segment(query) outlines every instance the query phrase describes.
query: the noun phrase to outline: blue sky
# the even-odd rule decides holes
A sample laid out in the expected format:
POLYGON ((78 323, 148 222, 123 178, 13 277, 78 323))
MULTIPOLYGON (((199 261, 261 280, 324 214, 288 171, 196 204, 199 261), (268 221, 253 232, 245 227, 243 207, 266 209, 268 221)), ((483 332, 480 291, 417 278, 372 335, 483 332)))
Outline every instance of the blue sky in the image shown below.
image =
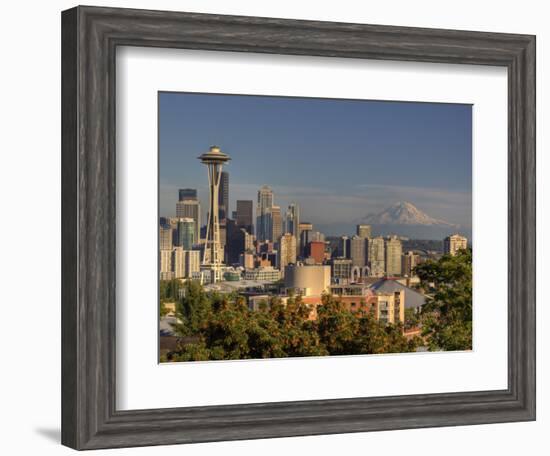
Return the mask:
POLYGON ((208 200, 206 168, 195 158, 215 143, 233 158, 226 168, 230 176, 230 209, 234 211, 236 199, 249 199, 255 201, 258 188, 265 183, 274 189, 276 203, 284 209, 293 200, 301 205, 302 218, 322 227, 327 234, 341 234, 342 224, 352 226, 366 214, 379 211, 398 201, 409 201, 431 216, 467 227, 471 227, 472 139, 471 105, 253 96, 178 93, 161 92, 159 96, 159 157, 160 215, 174 215, 178 188, 186 187, 197 188, 206 213, 208 200))

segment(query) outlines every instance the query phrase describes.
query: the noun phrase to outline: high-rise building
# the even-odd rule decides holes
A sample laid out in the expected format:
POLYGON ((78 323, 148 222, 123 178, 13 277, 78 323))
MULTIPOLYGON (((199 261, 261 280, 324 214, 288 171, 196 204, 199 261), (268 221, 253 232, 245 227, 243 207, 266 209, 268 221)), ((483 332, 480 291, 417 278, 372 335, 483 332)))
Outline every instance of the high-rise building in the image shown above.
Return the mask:
POLYGON ((311 240, 311 234, 313 230, 313 224, 306 222, 300 222, 298 226, 299 235, 300 243, 300 255, 305 258, 306 254, 306 249, 308 244, 311 240))
POLYGON ((420 262, 420 256, 412 251, 409 251, 402 255, 402 274, 412 278, 414 269, 420 262))
POLYGON ((374 277, 380 277, 384 276, 386 267, 385 262, 385 243, 384 238, 380 237, 377 237, 369 239, 368 244, 368 262, 370 271, 370 275, 374 277))
POLYGON ((352 261, 353 266, 364 267, 367 263, 367 241, 362 237, 356 235, 351 238, 350 243, 350 258, 352 261))
POLYGON ((177 236, 176 240, 175 245, 181 247, 185 250, 191 250, 195 242, 195 235, 196 231, 195 226, 195 221, 191 218, 179 218, 177 224, 177 236))
POLYGON ((283 222, 282 218, 281 209, 279 206, 272 206, 269 211, 270 215, 269 220, 270 224, 269 229, 270 234, 269 235, 269 239, 274 242, 278 244, 279 240, 283 233, 283 222))
POLYGON ((298 204, 293 202, 288 207, 286 212, 285 221, 285 225, 284 229, 285 233, 290 233, 295 237, 296 241, 296 251, 299 255, 300 247, 299 225, 300 221, 300 209, 298 204))
POLYGON ((228 220, 227 227, 227 237, 226 252, 227 262, 230 264, 234 264, 239 263, 240 255, 253 248, 253 236, 248 233, 245 229, 240 227, 232 220, 228 220))
POLYGON ((174 278, 178 279, 179 278, 186 278, 185 250, 181 247, 175 247, 172 251, 172 269, 174 273, 174 278))
POLYGON ((296 238, 293 234, 289 233, 285 233, 281 237, 278 250, 279 255, 279 259, 278 263, 282 273, 284 273, 284 269, 287 265, 296 263, 296 238))
POLYGON ((220 174, 219 191, 218 196, 219 220, 222 221, 228 218, 229 210, 229 173, 223 170, 220 174))
POLYGON ((356 235, 360 237, 369 239, 373 236, 372 235, 371 225, 361 224, 360 224, 356 226, 356 235))
POLYGON ((164 249, 160 250, 159 255, 159 271, 161 280, 169 280, 173 278, 172 265, 172 248, 168 249, 164 249))
POLYGON ((338 246, 337 253, 340 257, 348 259, 350 258, 350 241, 349 237, 345 236, 341 236, 338 242, 338 246))
POLYGON ((159 226, 159 250, 171 250, 173 245, 173 232, 171 227, 167 226, 159 226))
POLYGON ((177 218, 188 218, 192 219, 195 223, 195 227, 194 242, 198 243, 200 239, 201 208, 199 200, 185 199, 187 200, 178 201, 176 204, 176 214, 177 218))
POLYGON ((458 251, 462 249, 467 249, 467 238, 462 236, 458 234, 453 235, 449 236, 444 239, 444 253, 449 255, 455 256, 458 251))
POLYGON ((258 240, 262 241, 269 240, 271 236, 270 229, 271 223, 270 219, 271 215, 270 211, 273 204, 273 192, 271 188, 265 185, 259 189, 257 197, 257 204, 256 215, 257 219, 256 228, 256 235, 258 240))
POLYGON ((210 195, 210 204, 206 234, 206 242, 202 264, 202 272, 209 274, 208 283, 214 283, 222 280, 222 270, 223 252, 220 241, 219 206, 218 208, 220 179, 223 165, 231 159, 227 154, 223 153, 219 147, 212 145, 208 151, 197 158, 207 166, 210 195))
POLYGON ((315 264, 323 264, 325 257, 325 242, 319 241, 311 241, 307 246, 307 257, 313 259, 315 264))
POLYGON ((186 277, 190 278, 193 277, 193 274, 200 271, 200 250, 187 250, 185 259, 186 277))
POLYGON ((401 265, 402 266, 401 260, 402 254, 402 243, 400 239, 396 236, 391 236, 386 242, 386 274, 389 276, 400 276, 402 273, 401 265))
POLYGON ((179 193, 178 191, 179 197, 178 201, 191 200, 197 200, 197 190, 195 189, 186 188, 184 189, 179 189, 179 193))
POLYGON ((253 234, 253 200, 237 200, 236 205, 236 213, 235 218, 237 226, 246 230, 249 234, 253 234))

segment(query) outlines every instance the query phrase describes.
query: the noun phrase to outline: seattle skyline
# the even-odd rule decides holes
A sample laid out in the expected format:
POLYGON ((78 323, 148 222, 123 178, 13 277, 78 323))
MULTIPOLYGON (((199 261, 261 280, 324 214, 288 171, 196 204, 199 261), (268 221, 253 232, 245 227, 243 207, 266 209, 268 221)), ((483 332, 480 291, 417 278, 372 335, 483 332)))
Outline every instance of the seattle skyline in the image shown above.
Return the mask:
POLYGON ((269 185, 275 193, 275 204, 285 208, 294 201, 302 207, 302 219, 314 223, 328 235, 336 235, 351 229, 365 215, 378 212, 399 201, 409 201, 430 215, 467 228, 471 227, 471 105, 252 96, 177 93, 160 92, 159 97, 159 199, 161 216, 173 215, 179 187, 197 188, 203 208, 208 206, 208 195, 205 173, 194 157, 205 150, 205 144, 223 144, 223 148, 231 154, 233 161, 226 169, 230 177, 230 212, 235 209, 236 200, 254 200, 261 185, 269 185))

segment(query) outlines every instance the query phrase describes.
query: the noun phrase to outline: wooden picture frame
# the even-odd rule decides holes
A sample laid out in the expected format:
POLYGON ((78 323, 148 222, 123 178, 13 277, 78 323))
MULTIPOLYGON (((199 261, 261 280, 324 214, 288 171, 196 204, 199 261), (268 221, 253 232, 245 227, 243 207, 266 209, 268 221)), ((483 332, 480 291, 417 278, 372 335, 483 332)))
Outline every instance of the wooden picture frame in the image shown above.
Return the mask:
POLYGON ((78 7, 62 12, 62 443, 76 449, 89 449, 278 437, 535 420, 535 36, 352 24, 93 7, 78 7), (136 46, 409 61, 501 66, 508 68, 508 235, 508 388, 504 390, 381 397, 142 410, 117 411, 115 405, 115 283, 115 51, 118 46, 136 46))

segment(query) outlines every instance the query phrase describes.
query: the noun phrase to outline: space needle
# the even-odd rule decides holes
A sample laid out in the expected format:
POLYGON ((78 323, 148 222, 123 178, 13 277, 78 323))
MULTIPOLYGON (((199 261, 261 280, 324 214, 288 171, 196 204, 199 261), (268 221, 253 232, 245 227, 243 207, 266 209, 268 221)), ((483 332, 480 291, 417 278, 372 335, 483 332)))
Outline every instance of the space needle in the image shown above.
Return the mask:
POLYGON ((210 275, 210 283, 214 283, 222 280, 222 259, 223 252, 221 248, 219 222, 219 210, 218 206, 219 198, 219 190, 220 180, 223 164, 229 161, 230 157, 226 154, 222 152, 218 146, 210 146, 209 151, 196 158, 207 166, 208 171, 210 206, 208 217, 208 221, 206 229, 206 243, 201 268, 201 281, 202 283, 203 272, 210 275))

